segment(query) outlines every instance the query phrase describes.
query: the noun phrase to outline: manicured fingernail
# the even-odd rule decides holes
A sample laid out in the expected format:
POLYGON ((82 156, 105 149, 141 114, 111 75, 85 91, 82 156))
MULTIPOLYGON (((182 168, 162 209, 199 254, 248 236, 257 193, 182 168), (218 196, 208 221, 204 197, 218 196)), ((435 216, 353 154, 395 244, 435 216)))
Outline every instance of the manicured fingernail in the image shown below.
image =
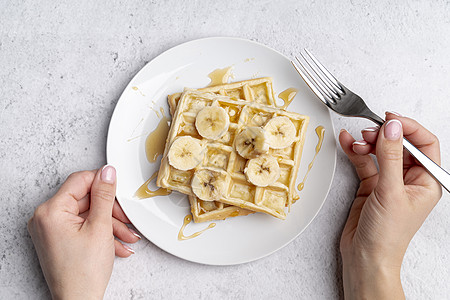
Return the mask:
POLYGON ((404 117, 402 115, 396 112, 392 111, 387 111, 386 114, 392 114, 400 117, 404 117))
POLYGON ((345 132, 347 131, 345 129, 341 129, 340 132, 340 133, 345 132))
POLYGON ((384 134, 387 140, 395 140, 399 139, 402 134, 402 123, 399 121, 395 119, 391 120, 389 120, 386 124, 384 130, 384 134))
POLYGON ((125 244, 123 244, 123 246, 125 249, 133 254, 135 254, 135 252, 132 248, 125 244))
POLYGON ((107 166, 104 166, 101 172, 101 180, 106 183, 110 184, 114 184, 116 179, 116 172, 115 168, 109 165, 105 165, 107 166))
POLYGON ((129 229, 129 230, 132 234, 140 239, 141 239, 141 236, 134 230, 130 228, 129 229))
POLYGON ((369 127, 361 130, 361 132, 374 132, 378 131, 380 127, 378 126, 374 127, 369 127))
POLYGON ((353 145, 367 145, 367 142, 364 140, 360 140, 362 141, 357 141, 353 142, 353 145))

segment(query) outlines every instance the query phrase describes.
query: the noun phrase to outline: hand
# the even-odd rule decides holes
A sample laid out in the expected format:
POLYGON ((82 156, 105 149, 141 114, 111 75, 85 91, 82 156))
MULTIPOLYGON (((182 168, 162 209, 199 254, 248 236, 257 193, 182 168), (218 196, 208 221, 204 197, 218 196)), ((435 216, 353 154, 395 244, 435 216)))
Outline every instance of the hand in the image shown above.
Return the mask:
POLYGON ((340 133, 339 140, 342 148, 354 166, 361 182, 349 214, 348 219, 342 234, 340 247, 343 261, 344 294, 347 299, 357 298, 396 299, 404 297, 400 279, 400 270, 404 254, 413 236, 421 226, 442 195, 441 186, 415 160, 402 146, 403 135, 414 145, 438 164, 440 164, 440 155, 438 139, 414 120, 391 113, 386 113, 386 122, 380 129, 372 127, 362 131, 363 140, 356 142, 350 134, 344 130, 340 133), (379 167, 379 172, 374 161, 368 154, 376 154, 379 167))
POLYGON ((102 299, 112 271, 114 256, 127 257, 134 253, 132 249, 114 239, 114 235, 123 241, 129 243, 137 242, 140 237, 125 225, 129 221, 118 204, 115 200, 116 172, 112 166, 106 166, 102 170, 94 171, 84 171, 71 174, 55 196, 39 206, 36 210, 33 217, 29 220, 28 227, 45 277, 53 297, 57 299, 102 299))

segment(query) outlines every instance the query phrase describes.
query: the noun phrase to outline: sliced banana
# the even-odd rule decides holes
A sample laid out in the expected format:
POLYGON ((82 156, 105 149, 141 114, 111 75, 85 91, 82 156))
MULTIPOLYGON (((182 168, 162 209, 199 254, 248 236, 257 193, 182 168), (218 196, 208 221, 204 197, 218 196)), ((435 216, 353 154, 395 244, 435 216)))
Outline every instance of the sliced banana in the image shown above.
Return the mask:
POLYGON ((230 123, 228 114, 222 107, 216 106, 208 106, 199 111, 196 118, 195 125, 198 132, 202 137, 209 139, 216 140, 223 136, 227 132, 230 123))
POLYGON ((267 132, 268 136, 268 142, 271 148, 276 149, 282 149, 287 147, 291 145, 295 139, 296 135, 296 129, 294 125, 290 119, 284 116, 280 116, 273 118, 267 122, 264 128, 267 132))
POLYGON ((215 201, 221 199, 225 195, 226 183, 226 172, 212 169, 208 168, 203 168, 196 171, 192 179, 191 183, 191 187, 194 194, 200 199, 206 201, 215 201))
POLYGON ((238 153, 243 157, 247 159, 255 158, 262 154, 267 153, 269 149, 268 139, 265 130, 260 127, 247 127, 238 134, 235 139, 235 148, 238 153))
POLYGON ((272 156, 268 155, 263 155, 249 160, 244 171, 245 174, 249 182, 257 186, 265 187, 272 184, 276 182, 280 176, 280 168, 276 158, 272 156))
POLYGON ((201 144, 200 140, 193 138, 189 136, 183 136, 178 138, 174 141, 170 147, 168 154, 168 160, 170 165, 177 169, 185 171, 195 168, 203 159, 203 148, 201 144))

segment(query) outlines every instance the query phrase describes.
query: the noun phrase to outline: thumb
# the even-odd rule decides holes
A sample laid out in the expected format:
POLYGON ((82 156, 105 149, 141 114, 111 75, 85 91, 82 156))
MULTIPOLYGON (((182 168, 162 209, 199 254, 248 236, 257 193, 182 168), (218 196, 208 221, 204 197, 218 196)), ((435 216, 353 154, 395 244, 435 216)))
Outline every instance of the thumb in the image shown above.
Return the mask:
POLYGON ((379 132, 376 147, 376 153, 379 169, 378 192, 383 192, 390 193, 402 188, 404 184, 403 179, 403 135, 402 124, 399 120, 393 119, 385 123, 379 132))
POLYGON ((89 215, 87 219, 93 222, 98 222, 104 224, 112 224, 112 211, 115 199, 116 185, 116 172, 115 168, 109 165, 105 165, 102 169, 98 170, 93 182, 91 189, 91 197, 90 210, 89 215))

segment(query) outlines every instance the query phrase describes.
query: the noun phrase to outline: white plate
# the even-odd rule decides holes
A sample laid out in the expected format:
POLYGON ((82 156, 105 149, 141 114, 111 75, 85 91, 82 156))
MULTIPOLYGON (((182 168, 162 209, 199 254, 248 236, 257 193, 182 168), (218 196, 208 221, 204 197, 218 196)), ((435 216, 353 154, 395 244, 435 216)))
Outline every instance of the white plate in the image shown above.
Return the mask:
MULTIPOLYGON (((149 240, 162 249, 181 258, 195 262, 214 265, 230 265, 252 261, 268 255, 288 244, 304 230, 317 214, 325 200, 333 177, 336 160, 336 145, 332 123, 328 110, 314 96, 290 64, 290 60, 278 52, 258 43, 243 39, 218 37, 195 40, 175 47, 163 53, 147 64, 129 83, 118 102, 110 123, 107 144, 107 161, 117 169, 118 182, 117 189, 117 198, 125 213, 137 229, 149 240), (133 198, 135 192, 159 167, 159 162, 151 164, 147 162, 145 151, 145 141, 148 134, 155 129, 159 121, 154 110, 158 111, 162 106, 168 116, 167 94, 182 91, 184 87, 205 87, 209 82, 208 74, 218 68, 223 68, 229 66, 234 66, 235 81, 266 76, 273 77, 275 94, 291 87, 297 88, 299 92, 288 110, 311 116, 297 182, 301 181, 314 155, 314 150, 318 139, 314 129, 321 124, 326 130, 323 146, 307 179, 304 189, 299 193, 300 199, 293 206, 285 221, 260 213, 215 222, 217 226, 190 240, 180 241, 176 238, 185 216, 190 213, 189 203, 186 196, 175 192, 168 196, 162 196, 141 200, 133 198)), ((205 228, 209 223, 198 224, 190 223, 184 232, 187 235, 205 228)))

